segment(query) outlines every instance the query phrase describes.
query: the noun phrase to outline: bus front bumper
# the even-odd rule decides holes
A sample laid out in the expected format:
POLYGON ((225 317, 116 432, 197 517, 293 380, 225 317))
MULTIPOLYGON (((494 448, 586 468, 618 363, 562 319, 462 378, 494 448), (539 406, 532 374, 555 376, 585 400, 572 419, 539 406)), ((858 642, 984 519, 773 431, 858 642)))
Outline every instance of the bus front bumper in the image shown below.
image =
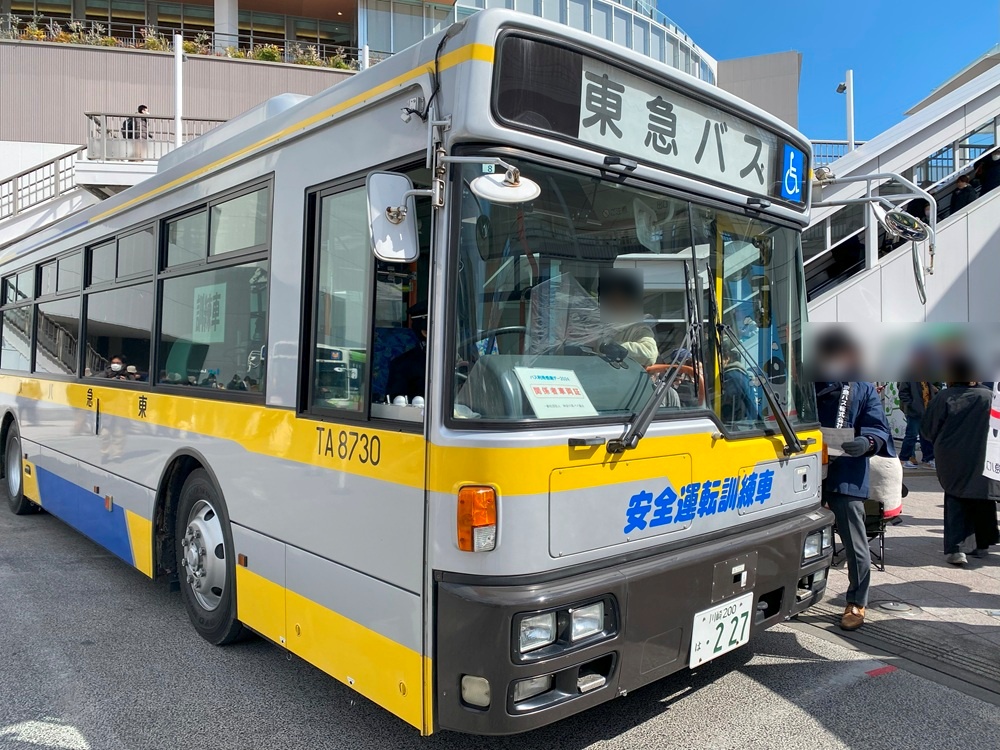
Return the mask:
POLYGON ((832 524, 834 518, 824 509, 748 531, 571 576, 527 584, 442 575, 436 586, 436 647, 435 662, 436 728, 478 734, 514 734, 547 725, 689 667, 695 615, 743 598, 752 634, 796 615, 821 599, 833 549, 804 561, 805 537, 832 524), (556 611, 558 641, 521 655, 518 638, 524 615, 556 611), (600 632, 573 644, 567 624, 573 611, 602 603, 605 628, 600 632))

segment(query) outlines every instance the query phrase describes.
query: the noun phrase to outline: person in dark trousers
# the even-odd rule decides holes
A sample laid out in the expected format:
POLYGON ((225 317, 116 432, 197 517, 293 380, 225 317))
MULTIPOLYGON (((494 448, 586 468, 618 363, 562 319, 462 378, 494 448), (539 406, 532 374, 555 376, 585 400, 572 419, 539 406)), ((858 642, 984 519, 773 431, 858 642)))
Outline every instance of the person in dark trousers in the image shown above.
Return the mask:
POLYGON ((954 215, 975 201, 978 197, 975 190, 970 183, 970 178, 966 173, 958 177, 956 181, 957 187, 951 195, 950 214, 954 215))
POLYGON ((387 389, 390 398, 405 395, 410 402, 416 397, 424 397, 426 377, 427 303, 419 302, 410 307, 408 311, 411 328, 416 332, 419 339, 418 345, 392 360, 390 364, 387 389))
MULTIPOLYGON (((834 514, 838 531, 845 548, 849 579, 845 610, 839 626, 845 630, 856 630, 863 625, 868 601, 871 573, 870 550, 866 531, 864 503, 869 493, 869 457, 876 455, 894 458, 895 451, 882 401, 873 383, 846 380, 816 382, 818 416, 822 427, 852 429, 855 437, 839 446, 844 455, 830 458, 827 476, 823 483, 823 502, 834 514)), ((819 345, 820 372, 850 377, 856 376, 860 368, 860 355, 852 342, 834 335, 819 345)))
POLYGON ((931 468, 935 468, 935 457, 933 443, 919 435, 926 408, 930 401, 940 390, 940 384, 932 382, 898 382, 898 387, 900 406, 906 418, 906 429, 900 452, 900 459, 907 470, 919 468, 916 458, 915 449, 918 438, 920 443, 922 462, 931 468))
POLYGON ((722 349, 722 362, 723 366, 722 385, 722 401, 721 412, 723 421, 729 423, 759 419, 758 410, 752 393, 750 377, 742 362, 740 354, 732 344, 727 342, 722 349))
POLYGON ((989 547, 1000 542, 996 503, 1000 498, 1000 483, 983 475, 992 399, 991 391, 974 382, 952 382, 930 402, 923 420, 922 435, 934 443, 935 454, 940 461, 935 472, 944 491, 944 551, 948 564, 963 565, 969 561, 960 547, 969 536, 975 535, 975 547, 971 554, 977 557, 987 556, 989 547))
POLYGON ((122 137, 127 140, 128 160, 133 161, 142 161, 145 157, 145 140, 149 138, 147 113, 149 108, 145 105, 139 105, 136 115, 125 119, 121 128, 122 137))

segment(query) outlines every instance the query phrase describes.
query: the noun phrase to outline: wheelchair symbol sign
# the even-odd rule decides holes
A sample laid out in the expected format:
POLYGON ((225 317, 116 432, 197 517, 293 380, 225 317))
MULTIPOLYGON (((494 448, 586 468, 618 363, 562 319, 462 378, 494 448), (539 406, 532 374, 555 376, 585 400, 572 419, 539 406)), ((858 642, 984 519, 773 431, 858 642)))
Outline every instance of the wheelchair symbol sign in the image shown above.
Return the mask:
POLYGON ((781 183, 781 197, 786 200, 797 202, 803 202, 803 170, 805 166, 805 158, 803 152, 785 143, 781 183))

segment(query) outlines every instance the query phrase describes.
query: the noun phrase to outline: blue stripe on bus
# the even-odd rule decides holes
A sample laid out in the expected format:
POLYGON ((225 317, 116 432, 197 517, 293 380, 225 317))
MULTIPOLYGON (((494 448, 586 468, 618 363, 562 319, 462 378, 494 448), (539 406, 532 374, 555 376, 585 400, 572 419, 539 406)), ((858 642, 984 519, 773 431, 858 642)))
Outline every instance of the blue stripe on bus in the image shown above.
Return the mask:
POLYGON ((36 466, 39 493, 45 510, 51 513, 107 549, 130 565, 134 565, 129 533, 124 508, 114 504, 110 512, 106 509, 103 497, 76 485, 51 472, 36 466))

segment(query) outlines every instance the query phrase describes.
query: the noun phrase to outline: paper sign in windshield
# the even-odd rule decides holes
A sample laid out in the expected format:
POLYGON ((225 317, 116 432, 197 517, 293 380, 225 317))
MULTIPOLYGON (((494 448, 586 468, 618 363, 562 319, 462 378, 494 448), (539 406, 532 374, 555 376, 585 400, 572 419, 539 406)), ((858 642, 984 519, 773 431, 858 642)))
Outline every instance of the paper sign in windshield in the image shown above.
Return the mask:
POLYGON ((575 372, 570 370, 515 367, 515 373, 537 418, 546 419, 597 416, 597 412, 582 386, 575 372))

